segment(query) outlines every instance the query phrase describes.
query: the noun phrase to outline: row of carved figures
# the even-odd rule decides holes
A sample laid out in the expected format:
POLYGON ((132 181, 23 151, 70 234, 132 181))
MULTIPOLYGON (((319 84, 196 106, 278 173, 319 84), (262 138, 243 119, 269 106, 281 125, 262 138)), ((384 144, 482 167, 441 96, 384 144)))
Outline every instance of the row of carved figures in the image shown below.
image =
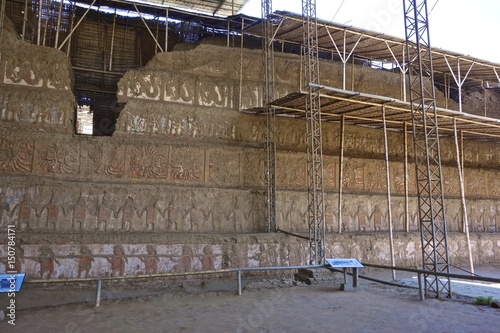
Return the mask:
MULTIPOLYGON (((159 198, 145 204, 127 195, 124 203, 120 203, 120 199, 111 193, 92 198, 80 196, 76 202, 69 200, 59 203, 54 200, 34 200, 28 191, 9 202, 0 200, 0 227, 13 223, 21 230, 111 231, 123 231, 206 232, 258 232, 264 230, 263 198, 247 194, 219 195, 206 191, 179 191, 168 197, 159 198)), ((389 216, 386 205, 370 203, 349 199, 342 206, 342 231, 382 231, 389 229, 389 216)), ((291 196, 278 200, 277 223, 281 229, 297 232, 308 232, 306 203, 303 197, 291 196)), ((467 213, 471 231, 500 231, 500 206, 490 201, 468 203, 467 213)), ((446 216, 449 231, 461 231, 463 223, 462 212, 457 200, 449 200, 446 209, 446 216)), ((325 216, 327 231, 337 233, 339 224, 338 207, 328 199, 325 203, 325 216)), ((404 202, 400 201, 393 201, 391 216, 395 230, 404 230, 405 216, 404 202)), ((409 206, 408 215, 410 230, 418 230, 418 213, 416 205, 413 200, 409 206)))
MULTIPOLYGON (((158 254, 156 245, 146 245, 146 254, 126 253, 123 245, 117 243, 113 248, 113 255, 94 254, 88 245, 80 245, 80 255, 56 255, 50 245, 41 245, 38 249, 38 255, 31 257, 25 256, 25 252, 22 246, 17 245, 14 249, 16 259, 14 264, 16 272, 25 272, 31 268, 38 267, 38 272, 26 272, 30 275, 44 279, 49 278, 75 276, 79 278, 86 278, 90 276, 126 276, 127 267, 136 274, 155 274, 171 272, 176 273, 183 273, 195 271, 207 271, 218 269, 243 267, 248 266, 250 262, 257 266, 273 266, 277 265, 280 257, 277 253, 276 247, 263 244, 258 245, 258 250, 253 254, 249 254, 247 246, 242 246, 233 245, 219 253, 214 254, 213 245, 204 245, 201 253, 195 254, 190 245, 182 245, 182 254, 158 254), (27 261, 32 261, 30 266, 27 261), (57 270, 59 276, 55 276, 57 270), (97 265, 96 261, 101 261, 97 265)), ((5 272, 12 271, 12 262, 7 261, 7 257, 0 257, 1 262, 5 265, 5 272)))

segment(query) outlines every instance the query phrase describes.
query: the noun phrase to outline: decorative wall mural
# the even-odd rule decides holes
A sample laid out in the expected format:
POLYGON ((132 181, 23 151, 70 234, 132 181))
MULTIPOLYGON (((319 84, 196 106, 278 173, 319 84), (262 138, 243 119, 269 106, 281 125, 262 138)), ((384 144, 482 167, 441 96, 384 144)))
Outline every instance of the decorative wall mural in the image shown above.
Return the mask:
POLYGON ((42 143, 39 152, 41 161, 40 165, 42 174, 43 173, 78 174, 80 162, 78 148, 64 143, 42 143))
POLYGON ((143 178, 147 179, 156 178, 165 178, 168 174, 168 150, 166 147, 162 149, 154 146, 144 146, 140 147, 131 147, 131 154, 130 169, 132 178, 143 178))
POLYGON ((171 160, 171 176, 173 180, 196 181, 203 180, 204 176, 203 174, 204 170, 204 157, 202 151, 198 149, 192 148, 180 148, 172 151, 171 160))
POLYGON ((0 171, 9 171, 28 172, 32 172, 33 152, 33 144, 26 144, 22 143, 14 142, 10 140, 0 138, 0 171))

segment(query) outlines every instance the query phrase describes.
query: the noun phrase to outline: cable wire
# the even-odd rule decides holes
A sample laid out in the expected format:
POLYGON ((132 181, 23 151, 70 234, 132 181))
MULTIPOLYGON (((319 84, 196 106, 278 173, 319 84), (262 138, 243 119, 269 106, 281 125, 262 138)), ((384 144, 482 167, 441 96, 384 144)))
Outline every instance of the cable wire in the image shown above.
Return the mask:
POLYGON ((338 13, 342 7, 345 1, 346 0, 343 0, 339 7, 335 13, 331 21, 332 22, 333 22, 338 13))

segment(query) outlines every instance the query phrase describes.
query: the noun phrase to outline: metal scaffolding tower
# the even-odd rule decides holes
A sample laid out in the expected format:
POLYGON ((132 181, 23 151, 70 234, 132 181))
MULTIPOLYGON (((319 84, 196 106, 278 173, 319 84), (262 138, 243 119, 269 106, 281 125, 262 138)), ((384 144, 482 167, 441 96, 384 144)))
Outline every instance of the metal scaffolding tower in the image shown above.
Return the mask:
POLYGON ((310 264, 324 264, 326 247, 325 240, 324 192, 323 189, 323 166, 320 94, 317 87, 320 83, 319 61, 318 54, 318 28, 316 12, 316 0, 302 0, 303 36, 304 78, 304 88, 308 93, 306 98, 307 146, 307 167, 308 189, 308 210, 307 214, 309 227, 310 259, 310 264))
POLYGON ((265 165, 266 201, 266 212, 267 224, 266 228, 268 232, 273 232, 277 231, 276 216, 276 154, 275 131, 275 108, 269 105, 275 98, 275 68, 274 63, 273 34, 273 26, 271 17, 272 11, 272 0, 262 0, 262 18, 263 22, 262 27, 263 76, 264 80, 264 111, 266 115, 266 139, 265 146, 266 150, 265 165))
POLYGON ((430 272, 444 272, 449 273, 450 269, 449 262, 447 232, 445 217, 442 175, 434 83, 429 31, 427 4, 426 0, 404 0, 404 7, 406 38, 406 45, 409 62, 410 94, 413 129, 415 163, 416 169, 418 202, 419 206, 419 217, 422 247, 423 269, 430 273, 425 275, 425 293, 434 292, 439 299, 444 294, 451 298, 451 288, 449 279, 439 279, 430 272))

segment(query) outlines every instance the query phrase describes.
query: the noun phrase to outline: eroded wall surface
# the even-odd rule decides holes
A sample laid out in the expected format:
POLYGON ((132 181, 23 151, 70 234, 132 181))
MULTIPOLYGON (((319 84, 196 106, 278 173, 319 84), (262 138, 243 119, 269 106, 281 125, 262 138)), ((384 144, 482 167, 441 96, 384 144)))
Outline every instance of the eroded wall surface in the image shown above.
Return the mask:
MULTIPOLYGON (((71 92, 71 70, 67 59, 58 51, 26 45, 7 33, 4 42, 11 46, 2 57, 3 78, 0 84, 0 228, 4 234, 10 224, 16 228, 18 264, 30 277, 52 278, 182 272, 243 266, 294 265, 307 263, 308 243, 280 234, 266 234, 264 210, 264 162, 265 118, 239 111, 261 105, 261 52, 203 45, 192 50, 158 54, 146 68, 127 72, 120 82, 118 97, 123 106, 114 137, 73 136, 74 98, 71 92)), ((378 130, 346 126, 342 235, 338 235, 339 125, 327 122, 324 126, 324 177, 329 257, 354 257, 371 263, 389 263, 387 191, 383 135, 378 130)), ((486 143, 465 142, 465 184, 475 257, 479 263, 494 263, 499 261, 500 201, 500 147, 486 143)), ((277 217, 279 229, 307 234, 306 210, 307 206, 306 184, 305 123, 299 119, 279 118, 277 122, 277 217)), ((397 264, 417 266, 420 256, 413 164, 408 167, 410 193, 408 222, 405 217, 404 139, 400 133, 389 133, 390 178, 397 264), (403 232, 407 222, 411 232, 403 232)), ((447 213, 452 259, 455 263, 466 262, 459 188, 454 143, 443 139, 442 146, 447 213)), ((399 74, 358 66, 356 87, 365 92, 399 98, 399 74)), ((299 58, 280 54, 277 58, 278 94, 283 95, 298 89, 299 58)), ((323 84, 338 87, 342 69, 338 64, 322 62, 323 84)), ((6 245, 0 247, 0 258, 6 258, 6 245)))

